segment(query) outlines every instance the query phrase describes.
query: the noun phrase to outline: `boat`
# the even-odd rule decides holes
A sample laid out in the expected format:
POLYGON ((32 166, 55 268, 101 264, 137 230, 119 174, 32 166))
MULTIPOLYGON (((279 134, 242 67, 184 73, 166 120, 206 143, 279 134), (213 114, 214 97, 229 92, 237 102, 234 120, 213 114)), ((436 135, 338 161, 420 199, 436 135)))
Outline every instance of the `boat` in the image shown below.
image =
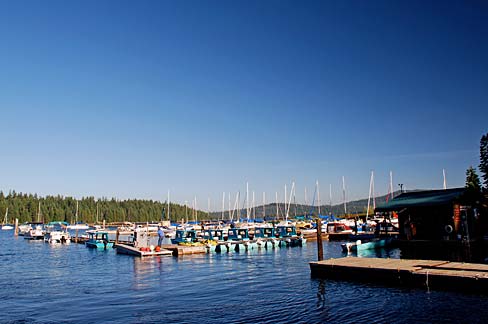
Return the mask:
POLYGON ((89 226, 88 225, 84 223, 78 222, 78 200, 76 206, 75 219, 75 223, 67 226, 68 229, 75 230, 88 230, 89 228, 89 226))
POLYGON ((88 239, 85 243, 86 246, 90 248, 103 249, 108 249, 113 247, 113 242, 108 241, 108 232, 106 231, 94 230, 90 230, 86 232, 88 235, 88 239))
POLYGON ((34 226, 24 234, 24 239, 31 240, 43 240, 44 238, 44 231, 43 224, 41 223, 37 223, 36 225, 32 225, 34 226))
POLYGON ((8 224, 8 206, 6 209, 4 220, 1 227, 2 230, 10 230, 14 229, 14 226, 10 224, 8 224))
POLYGON ((391 244, 392 238, 377 238, 379 239, 374 239, 368 242, 364 242, 364 243, 360 240, 355 241, 357 242, 351 242, 345 243, 341 245, 343 252, 347 253, 368 250, 372 249, 383 248, 391 244))
POLYGON ((306 239, 301 236, 298 236, 296 232, 296 227, 293 225, 288 225, 290 224, 286 225, 279 225, 276 227, 276 231, 279 239, 280 239, 279 246, 283 247, 285 246, 290 247, 297 246, 301 246, 305 245, 306 241, 306 239))
POLYGON ((44 242, 52 244, 69 244, 71 241, 71 236, 67 230, 65 226, 69 225, 65 222, 58 221, 54 221, 49 223, 45 226, 46 230, 44 237, 44 242))
POLYGON ((197 240, 196 231, 192 229, 177 229, 175 233, 175 238, 170 241, 174 244, 185 244, 185 245, 193 243, 197 243, 197 240))
POLYGON ((203 232, 202 239, 203 237, 203 242, 207 248, 207 252, 216 252, 216 249, 219 244, 225 244, 224 241, 224 234, 222 229, 205 229, 203 232))
POLYGON ((260 248, 273 248, 278 246, 279 240, 276 238, 275 233, 275 229, 272 227, 256 227, 254 231, 254 238, 256 241, 257 246, 260 248))
POLYGON ((250 249, 257 248, 256 242, 250 240, 249 233, 249 228, 232 228, 228 230, 228 238, 227 243, 231 243, 233 250, 237 252, 242 251, 246 251, 250 249))

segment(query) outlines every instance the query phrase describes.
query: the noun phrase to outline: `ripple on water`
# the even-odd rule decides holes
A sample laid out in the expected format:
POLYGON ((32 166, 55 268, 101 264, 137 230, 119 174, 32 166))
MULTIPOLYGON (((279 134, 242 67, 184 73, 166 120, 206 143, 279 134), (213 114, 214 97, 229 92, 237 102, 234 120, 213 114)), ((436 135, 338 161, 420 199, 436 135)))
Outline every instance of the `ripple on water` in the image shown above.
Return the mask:
MULTIPOLYGON (((81 322, 112 323, 303 323, 411 323, 458 322, 481 323, 488 315, 488 299, 482 296, 402 289, 338 281, 311 279, 308 262, 316 259, 316 250, 313 242, 303 248, 278 249, 245 253, 229 253, 187 256, 180 258, 164 257, 149 259, 140 259, 117 254, 113 251, 99 251, 88 249, 79 244, 53 247, 42 242, 29 242, 0 232, 0 250, 1 269, 0 273, 2 310, 0 322, 77 323, 81 322)), ((326 242, 324 246, 325 257, 342 257, 340 243, 326 242)), ((382 252, 382 256, 397 257, 394 250, 382 252)))

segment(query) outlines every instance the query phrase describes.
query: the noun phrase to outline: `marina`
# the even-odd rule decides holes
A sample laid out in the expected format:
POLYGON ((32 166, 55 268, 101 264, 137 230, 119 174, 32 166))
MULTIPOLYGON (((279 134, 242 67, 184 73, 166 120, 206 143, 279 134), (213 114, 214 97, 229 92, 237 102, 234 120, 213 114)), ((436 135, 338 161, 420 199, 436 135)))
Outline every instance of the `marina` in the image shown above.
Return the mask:
MULTIPOLYGON (((1 320, 50 323, 59 321, 59 312, 53 312, 50 306, 54 304, 63 309, 63 314, 69 314, 69 321, 74 323, 87 321, 124 323, 132 322, 239 323, 259 322, 264 323, 367 323, 373 321, 384 323, 418 323, 419 314, 423 315, 422 323, 462 322, 477 323, 488 316, 486 295, 457 293, 446 291, 430 290, 426 288, 391 287, 381 284, 311 277, 309 262, 315 262, 317 255, 316 244, 307 244, 303 247, 252 250, 244 253, 201 253, 180 257, 156 256, 147 258, 118 254, 116 250, 89 249, 80 244, 55 245, 26 241, 7 232, 0 233, 2 266, 0 279, 4 284, 0 297, 4 306, 1 320), (94 289, 97 294, 97 300, 92 299, 94 289)), ((367 257, 400 258, 400 250, 377 249, 360 258, 352 257, 344 259, 361 259, 367 257)), ((343 258, 339 242, 326 242, 324 244, 324 258, 343 258)))

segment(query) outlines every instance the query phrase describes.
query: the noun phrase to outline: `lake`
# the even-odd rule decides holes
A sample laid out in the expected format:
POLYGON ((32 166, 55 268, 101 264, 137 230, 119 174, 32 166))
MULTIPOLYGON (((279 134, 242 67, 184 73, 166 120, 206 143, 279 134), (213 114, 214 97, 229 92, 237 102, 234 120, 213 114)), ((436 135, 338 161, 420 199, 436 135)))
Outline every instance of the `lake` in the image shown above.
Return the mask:
MULTIPOLYGON (((401 323, 485 323, 488 316, 488 296, 390 287, 370 284, 346 282, 311 278, 308 262, 316 260, 316 242, 309 242, 306 247, 298 247, 240 253, 207 254, 179 257, 160 257, 145 259, 116 254, 114 250, 96 251, 79 244, 52 246, 41 241, 26 241, 23 237, 13 238, 13 231, 0 231, 0 277, 1 323, 163 323, 401 323)), ((343 256, 339 242, 324 242, 325 258, 343 256)), ((396 249, 387 251, 383 250, 371 255, 376 256, 399 258, 401 253, 396 249)))

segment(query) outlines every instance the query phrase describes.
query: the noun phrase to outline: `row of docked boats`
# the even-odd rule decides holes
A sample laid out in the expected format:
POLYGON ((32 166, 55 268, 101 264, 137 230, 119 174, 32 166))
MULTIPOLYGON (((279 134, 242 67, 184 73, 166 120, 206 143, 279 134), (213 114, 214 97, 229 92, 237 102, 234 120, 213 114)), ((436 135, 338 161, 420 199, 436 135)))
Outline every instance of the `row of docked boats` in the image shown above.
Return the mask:
POLYGON ((296 226, 288 224, 283 224, 275 227, 271 226, 255 227, 250 228, 246 227, 232 227, 227 229, 217 228, 209 228, 198 231, 194 229, 187 229, 181 228, 175 230, 175 237, 171 240, 173 244, 196 246, 205 246, 207 252, 236 252, 245 251, 262 248, 266 249, 282 247, 287 247, 302 246, 306 244, 306 239, 302 236, 297 234, 296 226))
MULTIPOLYGON (((26 223, 19 226, 19 235, 24 236, 24 239, 29 240, 42 240, 47 243, 52 244, 69 244, 73 240, 69 231, 70 227, 67 223, 59 221, 55 221, 47 224, 37 223, 26 223)), ((91 230, 87 230, 81 238, 84 238, 85 244, 87 247, 101 249, 108 249, 113 247, 113 242, 110 241, 108 235, 109 235, 108 231, 97 229, 93 229, 91 230)))
POLYGON ((43 240, 48 243, 53 244, 69 244, 71 241, 71 236, 66 227, 66 223, 59 221, 55 221, 47 224, 37 223, 29 223, 23 224, 19 226, 19 235, 24 236, 24 239, 29 240, 43 240))

